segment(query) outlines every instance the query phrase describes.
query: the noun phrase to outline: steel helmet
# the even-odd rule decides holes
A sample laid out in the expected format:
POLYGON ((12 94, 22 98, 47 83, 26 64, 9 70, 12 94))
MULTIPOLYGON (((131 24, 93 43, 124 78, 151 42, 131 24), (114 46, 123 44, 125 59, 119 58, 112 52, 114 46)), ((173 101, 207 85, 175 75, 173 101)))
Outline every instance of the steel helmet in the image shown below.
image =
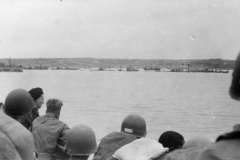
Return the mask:
POLYGON ((131 114, 129 115, 123 120, 121 128, 121 132, 128 134, 133 135, 137 137, 145 137, 147 133, 146 128, 146 123, 144 119, 139 115, 135 114, 131 114))
POLYGON ((14 118, 18 118, 27 114, 31 111, 34 105, 33 100, 31 96, 26 90, 22 89, 16 89, 12 91, 7 95, 7 96, 5 100, 4 112, 8 115, 14 118))
POLYGON ((96 152, 97 148, 97 146, 95 134, 93 130, 89 127, 85 125, 78 125, 73 127, 67 132, 66 145, 65 147, 70 155, 89 155, 96 152))

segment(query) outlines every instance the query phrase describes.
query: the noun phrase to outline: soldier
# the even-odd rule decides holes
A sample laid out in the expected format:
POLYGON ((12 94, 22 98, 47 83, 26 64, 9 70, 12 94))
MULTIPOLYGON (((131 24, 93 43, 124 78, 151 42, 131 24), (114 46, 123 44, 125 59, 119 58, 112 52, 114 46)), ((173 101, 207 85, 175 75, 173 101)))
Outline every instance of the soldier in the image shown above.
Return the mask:
POLYGON ((70 154, 71 157, 70 160, 87 160, 90 155, 91 154, 95 153, 97 149, 97 145, 96 138, 94 131, 89 127, 85 125, 77 125, 70 129, 67 133, 67 137, 65 150, 67 150, 68 154, 70 154))
POLYGON ((119 132, 113 132, 103 137, 99 145, 98 146, 97 151, 94 156, 93 160, 106 160, 109 158, 111 158, 114 152, 124 145, 125 145, 137 139, 138 138, 145 137, 147 133, 146 130, 146 123, 144 119, 139 115, 135 114, 129 114, 123 121, 121 127, 121 131, 119 132))
MULTIPOLYGON (((221 135, 217 138, 215 143, 210 144, 206 147, 199 147, 191 148, 183 150, 179 150, 170 154, 166 156, 164 160, 190 160, 194 159, 199 160, 214 160, 218 159, 225 160, 239 160, 240 158, 240 154, 239 150, 240 146, 240 135, 239 124, 238 124, 233 127, 233 131, 225 134, 221 135)), ((240 101, 240 54, 239 54, 236 60, 234 70, 232 76, 232 81, 229 92, 231 97, 236 100, 240 101)))
POLYGON ((34 101, 34 106, 30 113, 20 119, 20 123, 24 126, 29 130, 31 131, 32 129, 32 123, 39 115, 39 110, 44 102, 44 94, 42 89, 40 88, 34 88, 29 91, 29 92, 34 101))
POLYGON ((15 89, 8 94, 5 100, 5 104, 3 108, 3 113, 1 110, 0 113, 0 143, 1 141, 0 150, 0 159, 9 160, 32 160, 35 158, 34 155, 34 142, 32 134, 24 127, 17 121, 21 118, 21 117, 26 115, 31 111, 33 107, 33 103, 32 99, 30 95, 26 90, 22 89, 15 89))
POLYGON ((68 125, 61 121, 59 119, 61 108, 63 104, 61 100, 55 99, 49 99, 46 104, 47 108, 46 113, 46 115, 40 116, 33 121, 33 128, 32 133, 34 138, 35 146, 35 150, 38 154, 39 158, 39 160, 51 160, 56 158, 56 159, 63 156, 61 148, 65 147, 66 139, 66 134, 69 129, 68 125))

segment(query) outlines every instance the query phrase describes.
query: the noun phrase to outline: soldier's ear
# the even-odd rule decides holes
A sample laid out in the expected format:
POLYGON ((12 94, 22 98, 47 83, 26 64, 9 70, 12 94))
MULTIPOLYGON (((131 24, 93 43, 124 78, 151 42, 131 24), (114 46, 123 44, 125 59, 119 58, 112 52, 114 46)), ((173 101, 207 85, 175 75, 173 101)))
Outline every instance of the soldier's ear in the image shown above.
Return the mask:
POLYGON ((234 69, 232 75, 232 80, 231 85, 229 91, 230 96, 234 99, 240 101, 240 53, 239 53, 235 62, 234 69))

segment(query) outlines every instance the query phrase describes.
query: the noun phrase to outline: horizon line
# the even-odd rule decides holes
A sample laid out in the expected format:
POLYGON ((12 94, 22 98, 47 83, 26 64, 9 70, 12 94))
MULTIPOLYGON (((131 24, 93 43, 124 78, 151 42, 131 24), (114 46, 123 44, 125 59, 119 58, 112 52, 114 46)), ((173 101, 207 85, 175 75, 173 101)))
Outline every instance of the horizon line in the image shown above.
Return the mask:
POLYGON ((75 59, 73 58, 79 59, 113 59, 118 60, 116 59, 125 60, 236 60, 234 59, 229 59, 217 58, 199 59, 201 58, 197 59, 190 59, 186 58, 174 59, 169 59, 165 58, 161 59, 158 59, 154 58, 156 59, 151 58, 153 59, 148 58, 150 59, 136 58, 102 58, 86 57, 72 57, 72 58, 66 57, 62 58, 64 57, 60 58, 62 57, 48 58, 41 57, 37 58, 14 58, 8 57, 10 58, 0 58, 1 59, 75 59))

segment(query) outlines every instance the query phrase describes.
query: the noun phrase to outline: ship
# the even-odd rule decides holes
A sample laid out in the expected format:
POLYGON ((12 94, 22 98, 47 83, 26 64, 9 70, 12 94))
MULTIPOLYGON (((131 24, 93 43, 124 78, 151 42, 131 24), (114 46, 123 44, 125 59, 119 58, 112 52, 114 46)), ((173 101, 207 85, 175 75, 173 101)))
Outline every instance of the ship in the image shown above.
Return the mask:
POLYGON ((120 69, 117 71, 123 71, 121 67, 121 66, 120 64, 120 69))
POLYGON ((136 68, 131 66, 130 64, 129 67, 126 68, 126 71, 138 71, 140 70, 136 68))
POLYGON ((27 70, 49 70, 49 67, 45 66, 42 66, 40 63, 40 66, 31 67, 29 63, 29 65, 27 68, 27 66, 22 69, 27 70))
POLYGON ((158 72, 162 69, 161 68, 154 66, 155 67, 150 66, 152 67, 145 66, 147 67, 142 68, 146 71, 154 71, 158 72))
POLYGON ((109 66, 108 70, 107 68, 103 68, 101 67, 98 69, 90 69, 90 71, 114 71, 116 70, 112 70, 110 66, 109 66))
POLYGON ((14 66, 13 61, 10 57, 8 60, 8 65, 6 66, 5 64, 1 69, 0 67, 0 72, 23 72, 23 70, 19 67, 14 66))
POLYGON ((105 71, 105 69, 101 67, 98 69, 90 69, 90 71, 105 71))

